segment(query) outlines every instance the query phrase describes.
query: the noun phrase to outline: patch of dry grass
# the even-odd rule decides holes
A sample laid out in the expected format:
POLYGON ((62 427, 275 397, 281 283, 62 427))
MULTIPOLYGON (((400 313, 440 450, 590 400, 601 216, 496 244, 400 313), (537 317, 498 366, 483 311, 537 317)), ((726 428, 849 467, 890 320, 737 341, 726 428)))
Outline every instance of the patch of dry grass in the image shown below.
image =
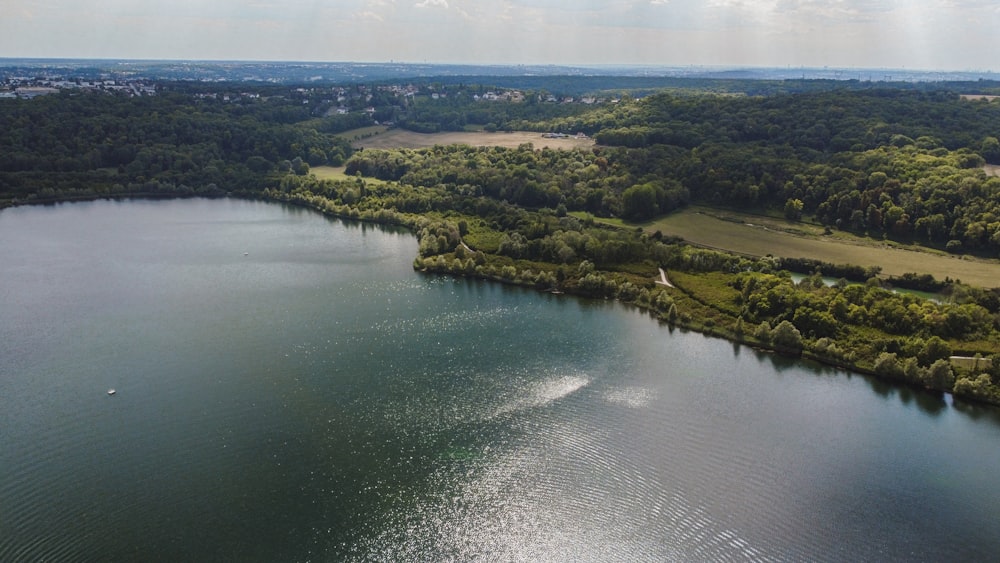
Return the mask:
MULTIPOLYGON (((463 144, 473 146, 497 146, 515 148, 524 143, 532 143, 535 148, 569 149, 593 147, 594 141, 590 138, 544 138, 540 132, 497 132, 473 131, 431 133, 433 134, 418 133, 402 129, 392 129, 370 137, 351 141, 354 148, 392 149, 397 148, 422 148, 440 145, 463 144)), ((347 138, 352 131, 342 135, 347 138)))
POLYGON ((913 247, 907 247, 838 233, 834 236, 823 236, 821 227, 798 223, 786 223, 787 229, 781 228, 782 221, 731 212, 718 212, 701 208, 690 208, 643 225, 647 231, 679 236, 693 244, 755 256, 769 255, 791 258, 812 258, 831 263, 881 267, 884 274, 897 276, 909 272, 930 274, 941 281, 947 277, 981 287, 1000 287, 1000 261, 954 256, 913 247))

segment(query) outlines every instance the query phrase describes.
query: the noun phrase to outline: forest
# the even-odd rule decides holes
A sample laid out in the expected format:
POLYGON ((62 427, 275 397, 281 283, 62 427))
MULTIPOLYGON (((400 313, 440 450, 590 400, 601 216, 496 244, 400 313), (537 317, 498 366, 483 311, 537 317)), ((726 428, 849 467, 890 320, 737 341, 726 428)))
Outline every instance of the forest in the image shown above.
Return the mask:
POLYGON ((928 251, 1000 258, 1000 178, 987 174, 986 164, 1000 164, 1000 101, 968 101, 946 88, 839 87, 833 83, 751 96, 743 92, 668 91, 592 105, 545 103, 539 92, 527 91, 523 102, 480 102, 465 96, 376 98, 375 115, 390 115, 404 127, 448 129, 476 126, 592 135, 598 144, 587 150, 451 146, 424 149, 356 150, 338 133, 376 119, 367 114, 321 116, 291 90, 250 98, 194 95, 189 84, 162 88, 158 96, 137 98, 65 92, 31 100, 0 100, 0 205, 101 197, 225 195, 289 202, 341 217, 409 226, 419 238, 418 270, 472 276, 584 296, 632 303, 669 324, 973 399, 1000 404, 1000 290, 929 278, 920 271, 892 280, 847 264, 744 256, 699 247, 630 225, 693 204, 754 210, 793 222, 808 221, 868 238, 926 247, 928 251), (887 289, 887 283, 942 292, 937 302, 887 289), (346 180, 323 180, 309 173, 315 166, 345 166, 346 180), (987 358, 971 370, 948 361, 953 355, 987 358), (668 272, 673 288, 655 283, 660 267, 668 272), (624 227, 609 226, 603 218, 624 219, 624 227), (822 275, 842 278, 835 285, 824 284, 822 275), (808 275, 793 283, 790 270, 808 275))

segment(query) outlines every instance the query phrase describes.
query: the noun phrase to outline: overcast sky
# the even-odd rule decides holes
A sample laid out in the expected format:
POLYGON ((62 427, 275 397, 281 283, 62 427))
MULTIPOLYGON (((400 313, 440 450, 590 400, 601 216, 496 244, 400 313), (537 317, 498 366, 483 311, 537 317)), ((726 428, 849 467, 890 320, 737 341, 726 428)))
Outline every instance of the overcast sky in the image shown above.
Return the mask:
POLYGON ((674 65, 883 67, 937 70, 1000 70, 1000 0, 345 0, 0 0, 0 57, 191 59, 536 64, 637 64, 674 65))

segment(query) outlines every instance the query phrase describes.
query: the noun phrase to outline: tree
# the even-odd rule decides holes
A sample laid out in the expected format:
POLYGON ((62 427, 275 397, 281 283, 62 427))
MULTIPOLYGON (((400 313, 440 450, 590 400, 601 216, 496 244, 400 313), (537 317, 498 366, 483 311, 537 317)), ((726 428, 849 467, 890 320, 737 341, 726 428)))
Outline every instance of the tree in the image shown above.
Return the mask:
POLYGON ((991 386, 992 387, 990 378, 988 374, 981 374, 977 376, 970 376, 958 378, 953 385, 953 390, 955 394, 982 398, 989 398, 991 386))
POLYGON ((675 324, 679 316, 679 314, 675 303, 671 303, 668 308, 666 315, 667 321, 672 324, 675 324))
POLYGON ((903 368, 899 361, 896 353, 886 352, 882 352, 876 359, 873 366, 875 373, 881 376, 900 380, 903 376, 903 368))
POLYGON ((955 380, 954 374, 949 361, 946 359, 938 359, 924 372, 924 384, 931 388, 946 391, 952 390, 955 380))
POLYGON ((918 356, 922 365, 929 366, 938 361, 946 360, 951 356, 952 351, 949 345, 942 339, 938 336, 931 336, 925 343, 918 356))
POLYGON ((795 352, 801 352, 803 344, 801 334, 797 328, 789 321, 786 320, 781 322, 773 329, 771 337, 773 343, 777 346, 795 352))
POLYGON ((291 162, 291 169, 294 174, 302 176, 309 174, 309 164, 300 157, 295 157, 291 162))
POLYGON ((634 220, 641 220, 654 217, 658 213, 657 198, 657 191, 651 184, 647 183, 633 186, 625 190, 622 194, 622 203, 623 209, 622 214, 624 218, 634 220))
POLYGON ((824 311, 819 311, 807 306, 802 306, 796 309, 792 319, 795 325, 799 327, 813 338, 836 335, 839 324, 831 313, 824 311))
POLYGON ((784 209, 784 215, 787 219, 795 221, 801 219, 804 206, 804 203, 798 199, 788 199, 785 204, 784 209))
POLYGON ((766 321, 762 321, 756 328, 754 333, 754 337, 758 340, 765 343, 770 343, 772 335, 772 330, 769 323, 766 321))
POLYGON ((266 159, 260 156, 254 155, 247 159, 246 164, 247 168, 254 172, 262 174, 269 172, 274 168, 274 165, 266 159))
POLYGON ((988 163, 995 164, 1000 164, 1000 141, 995 137, 986 137, 983 141, 980 148, 980 154, 988 163))

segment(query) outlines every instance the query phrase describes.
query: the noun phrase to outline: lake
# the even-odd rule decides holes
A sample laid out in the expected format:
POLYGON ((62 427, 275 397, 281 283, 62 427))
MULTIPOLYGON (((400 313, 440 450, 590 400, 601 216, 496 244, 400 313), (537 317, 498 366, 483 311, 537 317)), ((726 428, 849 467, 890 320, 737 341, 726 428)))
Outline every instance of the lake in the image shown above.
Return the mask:
POLYGON ((1000 547, 1000 416, 997 411, 672 329, 627 306, 413 272, 416 238, 404 231, 333 220, 303 209, 252 201, 191 199, 162 201, 104 201, 5 209, 0 220, 0 561, 322 561, 481 560, 518 561, 951 561, 996 560, 1000 547))

